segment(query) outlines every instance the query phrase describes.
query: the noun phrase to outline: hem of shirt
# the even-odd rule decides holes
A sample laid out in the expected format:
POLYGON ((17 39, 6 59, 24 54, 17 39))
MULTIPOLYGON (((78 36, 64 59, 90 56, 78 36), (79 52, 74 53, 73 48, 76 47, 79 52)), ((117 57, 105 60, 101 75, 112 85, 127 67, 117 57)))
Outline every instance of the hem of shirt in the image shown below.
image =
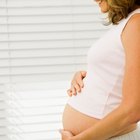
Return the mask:
POLYGON ((94 114, 87 111, 85 107, 84 109, 84 107, 80 105, 80 107, 77 105, 70 102, 67 102, 68 105, 79 112, 87 116, 100 120, 104 117, 99 114, 94 114), (81 108, 82 108, 82 109, 81 110, 81 108))

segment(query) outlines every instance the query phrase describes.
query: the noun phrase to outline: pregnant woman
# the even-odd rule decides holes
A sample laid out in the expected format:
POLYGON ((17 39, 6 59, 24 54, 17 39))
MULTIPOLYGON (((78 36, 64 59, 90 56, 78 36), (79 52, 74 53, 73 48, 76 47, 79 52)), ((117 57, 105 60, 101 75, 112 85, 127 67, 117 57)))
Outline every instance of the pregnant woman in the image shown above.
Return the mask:
POLYGON ((103 13, 108 13, 109 22, 113 24, 111 29, 104 35, 89 49, 87 61, 88 65, 86 71, 81 71, 76 73, 71 83, 71 88, 67 91, 70 97, 66 106, 65 107, 63 115, 63 125, 64 129, 60 131, 62 136, 62 140, 128 140, 140 140, 140 131, 137 124, 140 119, 140 0, 96 0, 103 13))

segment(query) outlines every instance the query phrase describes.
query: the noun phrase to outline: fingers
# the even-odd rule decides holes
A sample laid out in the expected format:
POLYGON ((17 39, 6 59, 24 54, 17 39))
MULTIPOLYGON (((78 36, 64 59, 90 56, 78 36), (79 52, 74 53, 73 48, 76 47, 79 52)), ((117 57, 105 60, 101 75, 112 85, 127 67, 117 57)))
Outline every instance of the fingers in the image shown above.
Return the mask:
POLYGON ((59 132, 61 135, 61 140, 69 140, 72 139, 70 138, 74 136, 70 131, 60 130, 59 130, 59 132))
POLYGON ((66 136, 70 137, 74 136, 70 131, 66 131, 61 129, 59 131, 60 134, 66 136))
POLYGON ((81 88, 80 85, 79 85, 76 83, 72 84, 71 83, 71 87, 68 91, 67 89, 67 92, 69 96, 76 95, 77 95, 77 92, 81 93, 79 92, 81 92, 81 88))
POLYGON ((76 93, 80 93, 82 88, 84 87, 83 78, 87 77, 86 76, 86 71, 80 71, 76 72, 71 83, 71 87, 68 91, 67 89, 67 92, 69 96, 76 95, 78 94, 76 93))
POLYGON ((72 85, 72 89, 73 87, 76 93, 77 92, 81 92, 81 88, 79 84, 78 83, 76 84, 75 85, 74 87, 72 85))
POLYGON ((80 71, 80 73, 78 81, 77 81, 81 88, 85 87, 84 86, 83 80, 86 76, 86 71, 80 71))
POLYGON ((81 76, 82 74, 83 78, 86 77, 86 71, 81 71, 81 76))
POLYGON ((75 87, 72 86, 71 88, 72 90, 72 94, 75 95, 77 94, 75 87))
POLYGON ((77 93, 75 88, 73 87, 72 87, 68 90, 67 91, 67 92, 69 96, 76 95, 77 93))
POLYGON ((71 89, 68 89, 67 92, 68 96, 72 97, 70 96, 72 96, 72 92, 71 89))
POLYGON ((80 88, 80 89, 84 87, 84 85, 83 80, 80 80, 78 84, 79 84, 80 88))

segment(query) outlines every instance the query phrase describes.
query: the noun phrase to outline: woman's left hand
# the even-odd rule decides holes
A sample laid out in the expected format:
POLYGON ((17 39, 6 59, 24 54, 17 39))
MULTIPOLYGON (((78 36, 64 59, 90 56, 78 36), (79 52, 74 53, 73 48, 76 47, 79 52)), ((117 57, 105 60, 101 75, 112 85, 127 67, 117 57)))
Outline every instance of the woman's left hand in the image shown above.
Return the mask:
POLYGON ((60 140, 71 140, 71 139, 74 135, 69 131, 59 130, 59 131, 61 134, 62 139, 60 140))

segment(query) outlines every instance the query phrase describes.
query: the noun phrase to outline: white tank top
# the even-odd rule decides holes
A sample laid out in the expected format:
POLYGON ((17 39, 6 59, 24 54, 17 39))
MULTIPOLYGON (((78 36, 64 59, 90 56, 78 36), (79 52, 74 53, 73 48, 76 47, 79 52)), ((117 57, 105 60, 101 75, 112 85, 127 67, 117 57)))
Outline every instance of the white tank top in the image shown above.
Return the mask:
POLYGON ((125 19, 121 20, 119 24, 117 25, 113 25, 111 29, 101 38, 94 44, 92 46, 89 50, 88 54, 87 63, 87 74, 84 80, 84 87, 82 90, 82 92, 77 94, 77 96, 73 96, 69 98, 68 103, 69 105, 78 111, 87 115, 98 119, 102 119, 104 117, 113 110, 118 107, 122 100, 122 89, 125 65, 125 55, 124 48, 121 41, 121 34, 126 24, 131 17, 133 15, 136 13, 140 13, 140 9, 138 9, 129 14, 129 16, 125 19))

